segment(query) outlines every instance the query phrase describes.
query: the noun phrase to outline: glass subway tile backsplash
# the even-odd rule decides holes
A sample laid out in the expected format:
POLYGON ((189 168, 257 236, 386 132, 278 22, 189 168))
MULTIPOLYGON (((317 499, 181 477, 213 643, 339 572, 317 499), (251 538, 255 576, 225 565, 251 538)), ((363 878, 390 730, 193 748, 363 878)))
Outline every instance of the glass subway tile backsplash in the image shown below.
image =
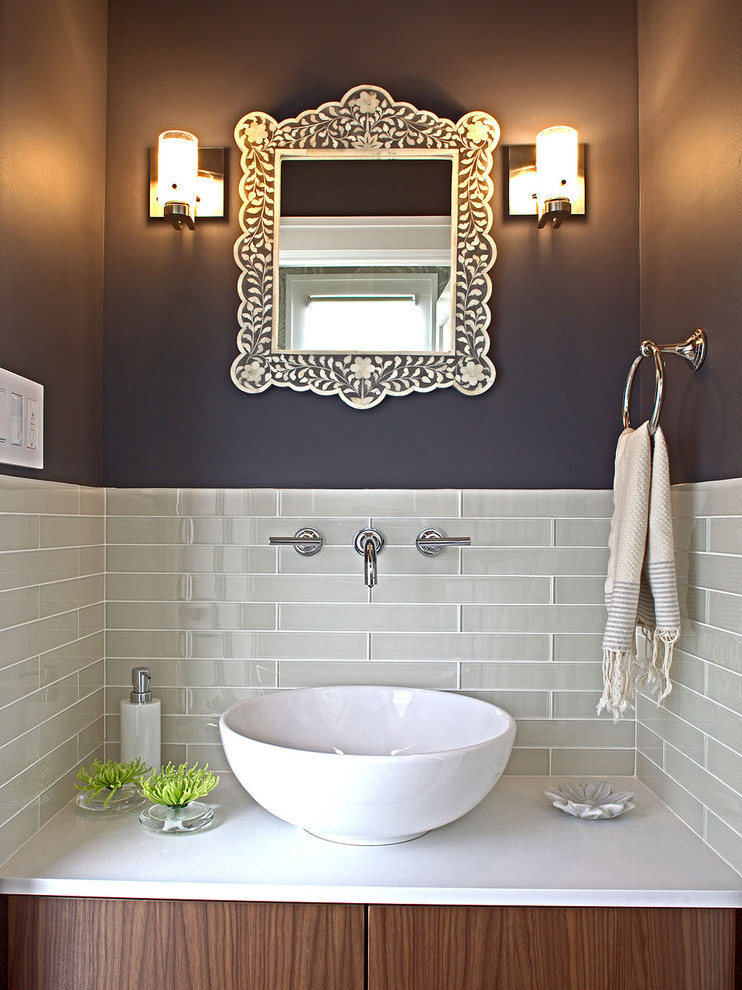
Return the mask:
POLYGON ((118 756, 119 702, 128 695, 131 666, 147 664, 163 708, 163 758, 207 762, 218 771, 226 768, 218 736, 218 715, 233 702, 261 692, 332 683, 380 683, 461 691, 503 706, 516 717, 519 732, 507 773, 571 776, 638 774, 693 828, 742 872, 742 480, 675 487, 673 494, 683 631, 673 668, 674 690, 661 709, 643 694, 633 715, 619 723, 594 715, 602 684, 603 591, 612 500, 611 491, 92 489, 0 476, 0 861, 29 836, 69 797, 76 767, 103 752, 118 756), (356 532, 374 526, 387 540, 378 560, 378 585, 365 588, 362 557, 352 547, 356 532), (318 556, 308 557, 267 544, 271 535, 290 535, 303 526, 317 527, 327 542, 318 556), (471 536, 473 546, 424 557, 413 547, 416 533, 433 525, 449 536, 471 536))
POLYGON ((214 768, 226 768, 218 737, 217 717, 229 704, 263 690, 335 683, 383 683, 463 691, 504 706, 520 721, 511 772, 549 773, 558 753, 559 773, 633 773, 635 761, 634 721, 619 724, 594 716, 601 688, 600 634, 605 615, 602 598, 612 497, 607 492, 357 491, 293 490, 269 491, 108 490, 106 499, 108 540, 106 738, 112 754, 119 738, 118 706, 128 689, 130 667, 146 658, 162 702, 164 755, 174 760, 207 758, 214 768), (352 545, 356 532, 373 525, 387 541, 378 559, 379 582, 371 591, 364 586, 362 560, 352 545), (267 546, 270 535, 290 535, 307 524, 321 531, 327 543, 318 556, 301 558, 292 548, 267 546), (434 525, 448 535, 472 536, 472 548, 450 548, 435 557, 424 557, 413 546, 418 531, 434 525), (580 700, 570 706, 563 700, 573 692, 580 700))
POLYGON ((78 767, 103 754, 104 706, 104 491, 0 475, 0 862, 6 858, 69 801, 78 767))

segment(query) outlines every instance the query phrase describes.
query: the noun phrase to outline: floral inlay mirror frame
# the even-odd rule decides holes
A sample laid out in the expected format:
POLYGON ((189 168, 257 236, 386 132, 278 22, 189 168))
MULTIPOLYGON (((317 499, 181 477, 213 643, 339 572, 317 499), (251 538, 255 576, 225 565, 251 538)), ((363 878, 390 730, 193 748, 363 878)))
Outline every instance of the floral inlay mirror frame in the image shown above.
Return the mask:
POLYGON ((279 123, 266 113, 252 111, 241 119, 234 130, 242 161, 240 225, 243 232, 234 245, 235 259, 241 271, 237 284, 240 296, 238 346, 240 352, 230 370, 235 385, 246 393, 260 393, 272 385, 337 395, 354 408, 372 408, 386 396, 453 386, 466 395, 477 395, 492 387, 496 370, 488 356, 490 315, 487 303, 491 290, 489 273, 497 253, 491 236, 492 156, 499 139, 500 127, 492 116, 478 111, 465 114, 456 123, 405 103, 395 102, 385 89, 369 85, 352 88, 339 102, 330 102, 279 123), (279 154, 290 149, 318 149, 340 157, 347 151, 355 157, 440 152, 453 158, 455 191, 452 206, 455 269, 453 350, 449 353, 394 354, 289 352, 272 348, 277 272, 276 162, 279 154))

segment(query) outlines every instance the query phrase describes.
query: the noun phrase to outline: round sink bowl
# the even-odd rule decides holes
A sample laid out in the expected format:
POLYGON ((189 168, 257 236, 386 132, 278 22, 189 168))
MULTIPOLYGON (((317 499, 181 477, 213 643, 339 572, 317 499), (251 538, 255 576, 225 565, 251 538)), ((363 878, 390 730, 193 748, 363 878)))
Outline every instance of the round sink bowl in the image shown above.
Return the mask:
POLYGON ((496 706, 462 695, 429 690, 374 686, 336 686, 278 691, 238 703, 221 715, 220 732, 227 759, 238 780, 260 805, 279 818, 328 840, 351 844, 388 844, 406 841, 459 818, 477 805, 495 785, 508 762, 516 733, 512 716, 496 706))

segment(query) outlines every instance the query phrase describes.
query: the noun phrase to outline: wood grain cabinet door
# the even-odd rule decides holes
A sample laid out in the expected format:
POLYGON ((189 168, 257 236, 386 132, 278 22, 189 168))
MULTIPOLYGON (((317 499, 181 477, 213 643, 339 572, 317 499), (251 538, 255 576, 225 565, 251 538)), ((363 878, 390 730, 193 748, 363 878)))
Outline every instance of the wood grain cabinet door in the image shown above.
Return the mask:
POLYGON ((369 990, 733 990, 735 910, 706 909, 591 908, 371 906, 368 921, 369 990))
POLYGON ((247 990, 364 990, 364 906, 40 897, 8 896, 8 987, 14 990, 247 990))

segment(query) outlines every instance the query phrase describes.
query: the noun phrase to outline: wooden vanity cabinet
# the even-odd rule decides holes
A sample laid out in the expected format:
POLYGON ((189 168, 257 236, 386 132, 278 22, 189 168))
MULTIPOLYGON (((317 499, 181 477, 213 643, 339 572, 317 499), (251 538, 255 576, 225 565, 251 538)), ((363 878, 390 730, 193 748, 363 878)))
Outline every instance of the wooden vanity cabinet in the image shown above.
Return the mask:
POLYGON ((742 990, 742 971, 735 985, 735 913, 734 909, 633 908, 371 906, 368 917, 368 990, 736 990, 742 990))
POLYGON ((273 990, 365 990, 365 908, 361 905, 339 905, 79 898, 9 895, 7 899, 7 990, 273 990))
POLYGON ((735 981, 735 921, 742 913, 731 909, 652 908, 481 907, 298 904, 81 898, 9 895, 0 899, 0 926, 7 955, 0 948, 0 988, 11 990, 368 990, 742 990, 742 970, 735 981))

